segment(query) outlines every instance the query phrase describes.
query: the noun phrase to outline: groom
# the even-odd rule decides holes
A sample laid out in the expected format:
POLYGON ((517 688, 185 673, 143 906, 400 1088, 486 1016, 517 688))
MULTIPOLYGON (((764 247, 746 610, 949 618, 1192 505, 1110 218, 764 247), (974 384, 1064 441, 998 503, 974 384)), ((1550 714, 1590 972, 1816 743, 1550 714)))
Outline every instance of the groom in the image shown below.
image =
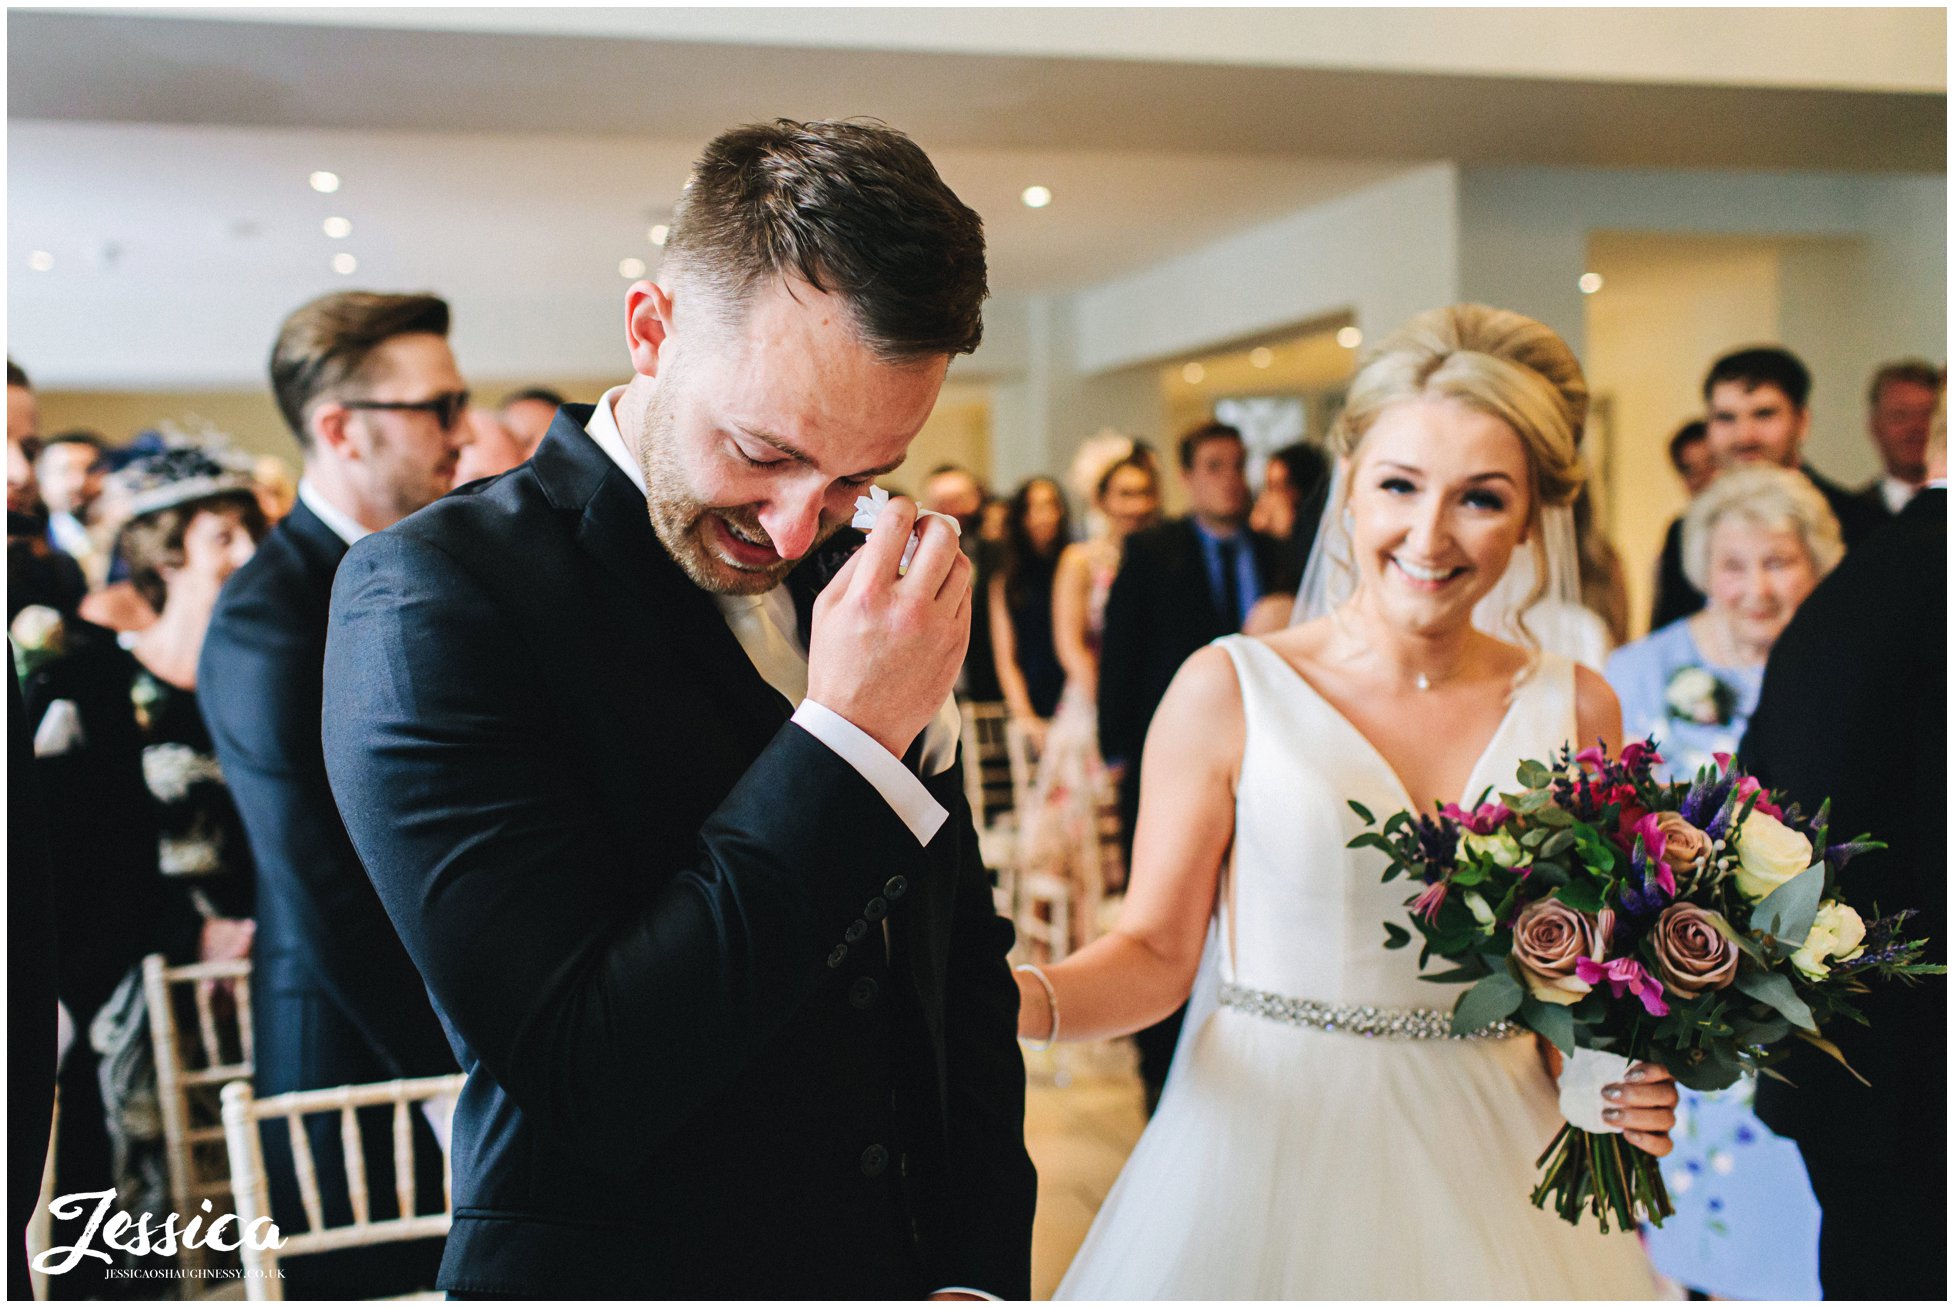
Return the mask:
POLYGON ((1034 1174, 1022 1143, 1023 1087, 1005 923, 995 915, 959 779, 952 686, 968 639, 970 571, 946 522, 925 518, 913 563, 899 570, 915 508, 899 499, 845 564, 834 538, 873 479, 894 469, 932 408, 951 357, 977 347, 986 278, 981 224, 905 135, 876 125, 778 122, 734 129, 708 145, 679 204, 659 280, 630 287, 624 328, 634 376, 591 407, 565 406, 529 464, 461 491, 352 549, 338 575, 326 666, 325 747, 334 790, 359 853, 429 990, 469 1080, 454 1119, 454 1219, 439 1283, 458 1297, 858 1299, 1027 1296, 1034 1174))

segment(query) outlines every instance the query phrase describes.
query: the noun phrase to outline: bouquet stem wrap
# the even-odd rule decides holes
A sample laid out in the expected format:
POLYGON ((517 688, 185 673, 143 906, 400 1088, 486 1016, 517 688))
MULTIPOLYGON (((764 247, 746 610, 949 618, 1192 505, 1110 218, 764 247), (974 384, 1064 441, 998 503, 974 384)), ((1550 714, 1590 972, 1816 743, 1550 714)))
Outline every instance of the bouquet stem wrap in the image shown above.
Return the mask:
POLYGON ((1615 1229, 1633 1233, 1638 1222, 1648 1221, 1658 1225, 1674 1211, 1656 1159, 1624 1141, 1619 1133, 1591 1133, 1569 1124, 1561 1129, 1538 1160, 1543 1176, 1531 1196, 1535 1207, 1551 1208, 1569 1223, 1578 1223, 1584 1210, 1594 1216, 1603 1234, 1615 1229))

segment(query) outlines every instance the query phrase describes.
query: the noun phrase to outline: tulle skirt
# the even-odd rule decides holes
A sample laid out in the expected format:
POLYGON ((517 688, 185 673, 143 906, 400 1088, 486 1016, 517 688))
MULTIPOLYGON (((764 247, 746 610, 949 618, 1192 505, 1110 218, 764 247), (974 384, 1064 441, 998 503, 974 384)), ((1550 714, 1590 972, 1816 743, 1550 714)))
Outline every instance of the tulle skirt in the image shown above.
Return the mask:
POLYGON ((1232 1009, 1220 1009, 1182 1048, 1174 1079, 1057 1293, 1059 1299, 1624 1299, 1656 1297, 1650 1266, 1635 1234, 1573 1227, 1530 1204, 1538 1158, 1562 1123, 1554 1090, 1531 1039, 1397 1042, 1294 1027, 1232 1009))

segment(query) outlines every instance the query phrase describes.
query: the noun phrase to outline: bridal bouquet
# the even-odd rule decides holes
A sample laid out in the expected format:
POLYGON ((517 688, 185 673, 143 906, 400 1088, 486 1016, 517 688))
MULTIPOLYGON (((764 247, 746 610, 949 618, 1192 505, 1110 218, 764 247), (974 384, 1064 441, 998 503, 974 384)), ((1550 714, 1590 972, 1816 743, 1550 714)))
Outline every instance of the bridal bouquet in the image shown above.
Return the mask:
MULTIPOLYGON (((1552 766, 1528 760, 1518 769, 1518 791, 1466 811, 1448 804, 1433 815, 1398 812, 1350 841, 1351 847, 1375 847, 1390 860, 1384 880, 1408 875, 1421 889, 1407 904, 1423 943, 1420 968, 1436 957, 1452 965, 1425 980, 1475 983, 1457 1000, 1452 1029, 1462 1035, 1504 1019, 1550 1040, 1565 1058, 1563 1109, 1570 1119, 1539 1159, 1544 1170, 1532 1201, 1577 1224, 1585 1208, 1605 1231, 1673 1213, 1656 1161, 1579 1105, 1578 1081, 1589 1099, 1636 1061, 1659 1063, 1688 1088, 1713 1091, 1784 1059, 1795 1037, 1846 1061, 1821 1032, 1831 1019, 1865 1020, 1853 1003, 1873 979, 1911 979, 1946 969, 1920 962, 1927 941, 1906 938, 1910 909, 1864 918, 1836 889, 1837 872, 1851 857, 1883 846, 1865 837, 1829 844, 1828 804, 1810 819, 1781 804, 1723 754, 1691 782, 1659 783, 1650 770, 1661 761, 1652 741, 1626 745, 1618 756, 1564 748, 1552 766)), ((1407 946, 1411 932, 1387 922, 1387 947, 1407 946)), ((1350 805, 1369 827, 1378 821, 1354 800, 1350 805)))

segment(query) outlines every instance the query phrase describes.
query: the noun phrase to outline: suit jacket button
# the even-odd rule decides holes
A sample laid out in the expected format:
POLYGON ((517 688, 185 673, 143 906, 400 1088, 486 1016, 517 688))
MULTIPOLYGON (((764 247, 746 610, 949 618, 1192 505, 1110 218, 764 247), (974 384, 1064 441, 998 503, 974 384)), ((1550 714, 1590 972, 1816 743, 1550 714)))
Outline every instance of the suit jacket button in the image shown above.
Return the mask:
POLYGON ((871 922, 878 922, 888 915, 888 902, 879 896, 870 900, 864 910, 864 917, 871 922))
POLYGON ((844 933, 844 939, 849 945, 859 942, 868 930, 868 922, 858 919, 847 927, 844 933))
POLYGON ((848 952, 847 945, 837 945, 827 958, 827 966, 831 969, 839 968, 845 960, 848 952))
POLYGON ((857 1009, 867 1009, 875 1003, 879 990, 877 982, 871 977, 859 977, 851 986, 849 993, 849 1003, 857 1009))
POLYGON ((885 884, 884 894, 889 901, 899 900, 906 892, 908 882, 906 878, 900 875, 892 876, 885 884))
POLYGON ((860 1170, 864 1176, 872 1178, 880 1176, 887 1168, 889 1161, 889 1151, 881 1144, 873 1144, 863 1151, 860 1160, 860 1170))

